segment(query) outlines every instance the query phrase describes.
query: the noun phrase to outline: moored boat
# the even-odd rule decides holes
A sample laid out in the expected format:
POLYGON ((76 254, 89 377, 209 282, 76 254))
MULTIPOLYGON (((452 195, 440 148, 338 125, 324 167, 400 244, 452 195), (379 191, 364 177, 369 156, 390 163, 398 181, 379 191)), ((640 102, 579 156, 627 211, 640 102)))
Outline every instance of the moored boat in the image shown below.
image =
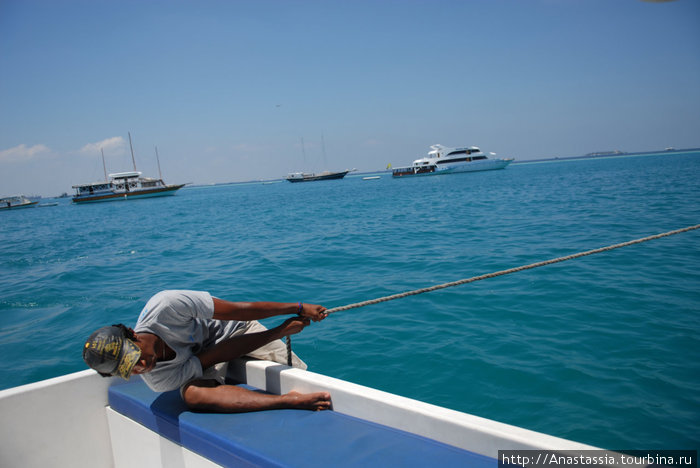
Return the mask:
POLYGON ((439 144, 431 145, 431 150, 426 157, 415 160, 411 166, 397 167, 392 170, 392 177, 399 177, 421 175, 432 175, 503 169, 514 160, 494 158, 494 153, 485 154, 477 146, 454 148, 450 148, 439 144))
POLYGON ((183 187, 186 184, 170 185, 166 184, 160 179, 141 177, 142 173, 136 171, 132 172, 126 172, 109 174, 109 180, 105 181, 86 184, 81 184, 72 186, 77 191, 71 200, 75 203, 80 203, 124 200, 138 198, 144 198, 174 195, 176 191, 183 187))
POLYGON ((29 199, 22 195, 15 195, 17 196, 12 196, 0 198, 0 210, 5 210, 27 208, 36 206, 38 202, 29 200, 29 199))
POLYGON ((165 184, 160 173, 160 165, 157 147, 155 149, 159 172, 159 179, 142 177, 142 173, 137 171, 131 137, 129 132, 129 141, 134 171, 117 173, 107 175, 104 154, 102 150, 102 160, 105 173, 105 181, 86 184, 82 184, 71 186, 77 191, 71 200, 75 203, 84 203, 134 199, 139 198, 147 198, 173 195, 186 184, 172 185, 165 184))
POLYGON ((304 182, 326 180, 335 180, 344 178, 350 171, 350 170, 336 172, 326 171, 319 173, 307 173, 299 172, 291 173, 285 178, 290 182, 296 183, 297 182, 304 182))

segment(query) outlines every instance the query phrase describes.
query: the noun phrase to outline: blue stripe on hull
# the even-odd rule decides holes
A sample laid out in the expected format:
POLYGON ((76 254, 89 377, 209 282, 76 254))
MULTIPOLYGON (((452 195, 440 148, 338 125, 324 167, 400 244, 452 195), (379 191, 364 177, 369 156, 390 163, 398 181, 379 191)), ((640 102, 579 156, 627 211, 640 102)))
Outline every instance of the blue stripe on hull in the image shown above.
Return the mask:
POLYGON ((176 191, 180 189, 182 186, 169 189, 143 193, 136 192, 119 194, 105 195, 90 196, 82 198, 78 197, 75 197, 71 200, 75 203, 91 203, 115 201, 122 201, 126 200, 148 198, 175 195, 176 191))

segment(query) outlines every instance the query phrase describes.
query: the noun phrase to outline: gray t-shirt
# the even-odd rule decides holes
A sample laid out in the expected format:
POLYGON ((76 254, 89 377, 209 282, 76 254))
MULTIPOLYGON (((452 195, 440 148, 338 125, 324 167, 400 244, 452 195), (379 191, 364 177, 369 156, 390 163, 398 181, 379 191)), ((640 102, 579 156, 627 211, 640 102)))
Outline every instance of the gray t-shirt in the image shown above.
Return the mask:
POLYGON ((155 295, 146 303, 133 330, 138 333, 147 332, 157 335, 177 354, 173 360, 157 363, 154 369, 141 377, 152 390, 159 392, 174 390, 191 380, 202 376, 203 370, 196 354, 233 335, 237 331, 245 328, 247 322, 235 321, 222 321, 213 319, 214 305, 212 297, 207 291, 168 290, 155 295))

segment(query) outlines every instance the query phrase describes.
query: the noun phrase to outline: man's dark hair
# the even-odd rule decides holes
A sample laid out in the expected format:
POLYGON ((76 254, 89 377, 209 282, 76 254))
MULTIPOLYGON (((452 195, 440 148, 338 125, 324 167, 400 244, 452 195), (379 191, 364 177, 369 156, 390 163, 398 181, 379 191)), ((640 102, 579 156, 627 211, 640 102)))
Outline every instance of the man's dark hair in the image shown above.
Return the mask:
POLYGON ((136 339, 135 333, 130 329, 124 325, 122 324, 115 324, 111 325, 120 328, 124 334, 125 337, 133 341, 137 340, 136 339))

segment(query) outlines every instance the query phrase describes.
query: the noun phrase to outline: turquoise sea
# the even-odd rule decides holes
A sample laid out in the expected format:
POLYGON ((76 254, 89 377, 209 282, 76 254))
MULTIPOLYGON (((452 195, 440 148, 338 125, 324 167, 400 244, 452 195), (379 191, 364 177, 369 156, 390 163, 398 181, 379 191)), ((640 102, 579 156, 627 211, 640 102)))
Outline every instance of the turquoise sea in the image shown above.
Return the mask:
MULTIPOLYGON (((80 353, 84 339, 97 327, 119 321, 132 326, 148 297, 165 288, 202 289, 224 299, 316 302, 329 308, 514 267, 689 226, 700 223, 700 152, 514 164, 501 171, 393 180, 387 173, 376 181, 354 176, 338 181, 187 187, 173 197, 75 206, 64 198, 57 206, 0 213, 0 387, 7 388, 85 369, 80 353)), ((610 449, 696 449, 700 447, 700 230, 567 262, 335 314, 294 337, 294 350, 308 363, 310 370, 495 420, 610 449)), ((282 319, 268 319, 268 327, 282 319)))

